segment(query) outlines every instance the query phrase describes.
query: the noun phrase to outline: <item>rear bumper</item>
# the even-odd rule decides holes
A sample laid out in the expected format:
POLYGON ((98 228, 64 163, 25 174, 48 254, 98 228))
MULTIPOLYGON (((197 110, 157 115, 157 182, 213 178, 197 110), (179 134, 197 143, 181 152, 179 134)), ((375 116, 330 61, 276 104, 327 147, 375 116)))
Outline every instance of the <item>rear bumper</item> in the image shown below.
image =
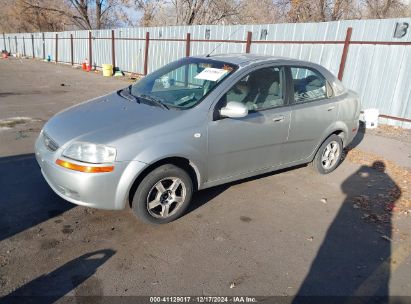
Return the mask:
POLYGON ((345 143, 344 142, 344 147, 348 146, 354 139, 356 137, 359 130, 360 125, 359 124, 359 120, 355 121, 347 127, 351 128, 348 131, 348 137, 345 143))
POLYGON ((114 166, 114 171, 105 173, 84 173, 64 168, 54 163, 61 153, 60 149, 54 152, 49 151, 45 146, 39 135, 35 145, 35 154, 42 173, 45 179, 54 192, 64 199, 75 204, 100 209, 118 210, 124 208, 127 201, 130 188, 135 178, 144 168, 146 164, 138 161, 116 162, 114 166))

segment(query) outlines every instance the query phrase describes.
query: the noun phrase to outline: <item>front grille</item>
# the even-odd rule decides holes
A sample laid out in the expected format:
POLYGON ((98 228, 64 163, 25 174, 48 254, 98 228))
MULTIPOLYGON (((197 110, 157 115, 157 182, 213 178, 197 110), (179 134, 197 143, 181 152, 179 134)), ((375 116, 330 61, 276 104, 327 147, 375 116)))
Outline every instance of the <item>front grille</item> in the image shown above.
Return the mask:
POLYGON ((53 152, 57 150, 59 147, 57 143, 53 140, 45 133, 43 131, 43 141, 45 145, 48 150, 53 152))

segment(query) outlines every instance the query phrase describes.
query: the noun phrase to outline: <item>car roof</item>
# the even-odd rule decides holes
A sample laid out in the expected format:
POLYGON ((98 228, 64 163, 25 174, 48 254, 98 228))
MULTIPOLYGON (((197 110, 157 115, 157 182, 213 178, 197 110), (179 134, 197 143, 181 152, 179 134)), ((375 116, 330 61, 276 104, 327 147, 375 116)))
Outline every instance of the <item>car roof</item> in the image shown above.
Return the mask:
POLYGON ((219 54, 207 56, 208 55, 200 56, 194 56, 192 57, 199 58, 205 58, 218 60, 237 65, 241 65, 248 64, 256 62, 261 62, 279 60, 284 60, 298 62, 302 63, 300 62, 302 61, 293 59, 290 58, 273 56, 254 54, 234 53, 230 53, 232 54, 219 54))
POLYGON ((258 54, 235 53, 227 54, 218 54, 214 55, 192 56, 193 58, 206 59, 212 59, 225 62, 243 67, 252 65, 257 64, 266 63, 264 62, 270 63, 278 61, 282 64, 288 64, 316 69, 319 72, 329 81, 332 83, 337 81, 342 87, 342 85, 335 75, 334 75, 324 67, 318 64, 311 62, 298 59, 289 58, 285 57, 264 55, 258 54))

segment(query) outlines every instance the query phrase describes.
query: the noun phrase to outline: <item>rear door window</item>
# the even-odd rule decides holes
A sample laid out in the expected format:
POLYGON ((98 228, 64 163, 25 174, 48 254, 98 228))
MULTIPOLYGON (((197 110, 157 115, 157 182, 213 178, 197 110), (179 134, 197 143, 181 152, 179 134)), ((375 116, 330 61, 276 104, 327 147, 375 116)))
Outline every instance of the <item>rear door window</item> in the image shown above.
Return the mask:
POLYGON ((323 76, 317 71, 313 69, 304 67, 291 67, 291 73, 293 82, 294 92, 294 103, 304 103, 309 102, 320 99, 327 98, 327 82, 324 76, 323 76))

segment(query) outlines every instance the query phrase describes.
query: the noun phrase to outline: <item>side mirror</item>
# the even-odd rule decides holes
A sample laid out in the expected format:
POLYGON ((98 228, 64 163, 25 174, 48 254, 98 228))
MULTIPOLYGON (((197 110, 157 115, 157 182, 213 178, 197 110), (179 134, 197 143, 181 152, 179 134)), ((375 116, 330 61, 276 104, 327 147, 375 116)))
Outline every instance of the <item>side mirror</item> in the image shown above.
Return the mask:
POLYGON ((226 106, 220 109, 220 114, 222 117, 235 118, 240 118, 244 117, 248 115, 248 109, 244 104, 237 102, 233 101, 229 101, 226 106))

